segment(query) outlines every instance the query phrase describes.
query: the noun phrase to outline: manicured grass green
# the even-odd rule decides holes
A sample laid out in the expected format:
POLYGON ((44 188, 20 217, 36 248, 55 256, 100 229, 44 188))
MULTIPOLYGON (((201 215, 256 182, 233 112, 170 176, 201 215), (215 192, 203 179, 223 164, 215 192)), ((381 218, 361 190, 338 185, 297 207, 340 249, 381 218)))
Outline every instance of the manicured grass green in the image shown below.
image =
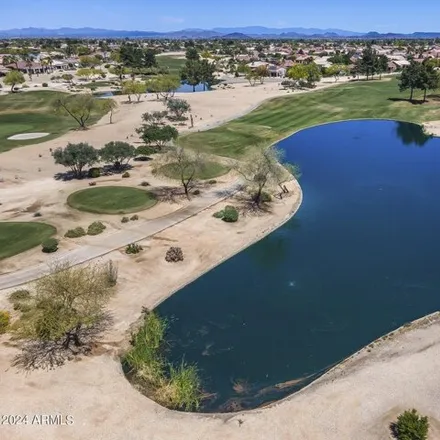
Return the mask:
MULTIPOLYGON (((212 179, 224 175, 230 171, 231 168, 217 162, 208 161, 204 167, 196 172, 195 178, 201 180, 212 179)), ((160 168, 160 174, 164 175, 169 178, 177 180, 180 180, 180 171, 175 164, 171 163, 165 165, 160 168)))
POLYGON ((140 211, 150 208, 157 203, 156 197, 151 193, 142 189, 127 187, 111 186, 90 188, 72 193, 67 200, 68 205, 76 209, 93 213, 108 214, 122 214, 140 211))
POLYGON ((394 119, 399 121, 420 123, 427 120, 440 120, 440 100, 433 95, 426 104, 413 104, 407 101, 409 93, 399 93, 397 79, 390 80, 354 82, 322 90, 272 99, 245 116, 208 131, 193 133, 181 137, 180 141, 181 145, 208 153, 237 158, 243 157, 258 145, 268 145, 281 139, 300 129, 323 123, 350 119, 375 118, 394 119))
POLYGON ((34 222, 0 222, 0 259, 7 258, 16 255, 39 245, 44 241, 56 233, 56 228, 46 223, 34 222))
MULTIPOLYGON (((16 147, 44 142, 48 140, 56 138, 70 130, 78 127, 78 124, 71 117, 56 115, 53 110, 53 105, 59 92, 42 90, 37 91, 33 91, 10 94, 0 96, 0 153, 16 147), (12 135, 32 132, 46 132, 51 134, 43 138, 28 140, 22 140, 18 141, 6 140, 12 135)), ((105 112, 101 110, 93 113, 88 125, 95 123, 105 112)))
POLYGON ((168 67, 169 71, 169 74, 175 75, 179 75, 181 70, 184 65, 186 61, 186 60, 181 58, 177 58, 170 56, 165 55, 163 56, 159 56, 156 58, 159 66, 162 67, 168 67))

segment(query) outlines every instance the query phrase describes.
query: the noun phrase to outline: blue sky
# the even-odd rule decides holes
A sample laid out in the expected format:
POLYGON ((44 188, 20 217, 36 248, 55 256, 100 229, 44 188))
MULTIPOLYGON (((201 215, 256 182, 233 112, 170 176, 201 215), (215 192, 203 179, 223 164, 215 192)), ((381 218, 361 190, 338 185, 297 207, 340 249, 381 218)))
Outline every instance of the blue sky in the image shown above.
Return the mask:
POLYGON ((271 27, 302 27, 335 28, 364 32, 374 30, 381 32, 389 32, 440 31, 440 1, 436 0, 312 0, 222 0, 215 2, 196 0, 183 1, 179 0, 21 0, 13 2, 9 1, 2 5, 0 19, 0 29, 8 29, 18 27, 96 27, 113 29, 166 31, 187 28, 204 28, 261 25, 271 27))

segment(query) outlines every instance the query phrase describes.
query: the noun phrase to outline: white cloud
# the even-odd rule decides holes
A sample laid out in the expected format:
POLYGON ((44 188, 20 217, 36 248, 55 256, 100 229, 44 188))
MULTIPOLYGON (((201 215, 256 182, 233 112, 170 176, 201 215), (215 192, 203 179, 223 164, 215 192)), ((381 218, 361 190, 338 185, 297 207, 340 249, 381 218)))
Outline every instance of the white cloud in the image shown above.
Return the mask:
POLYGON ((162 18, 161 16, 161 21, 165 23, 182 23, 185 21, 184 18, 179 17, 167 16, 163 16, 162 18))

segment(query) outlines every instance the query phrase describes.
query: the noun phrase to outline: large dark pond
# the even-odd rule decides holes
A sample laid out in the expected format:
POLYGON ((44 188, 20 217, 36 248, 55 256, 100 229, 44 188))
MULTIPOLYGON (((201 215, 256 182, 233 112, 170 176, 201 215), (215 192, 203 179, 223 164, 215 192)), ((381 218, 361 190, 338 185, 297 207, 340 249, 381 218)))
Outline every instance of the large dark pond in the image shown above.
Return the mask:
POLYGON ((216 395, 205 403, 204 412, 251 408, 281 398, 305 385, 335 364, 381 335, 409 321, 440 309, 440 139, 426 137, 417 125, 387 121, 357 121, 333 124, 305 130, 280 143, 289 161, 297 162, 302 170, 303 204, 294 218, 269 236, 214 269, 161 304, 158 309, 161 314, 173 318, 170 331, 172 342, 169 358, 198 363, 206 390, 216 395))

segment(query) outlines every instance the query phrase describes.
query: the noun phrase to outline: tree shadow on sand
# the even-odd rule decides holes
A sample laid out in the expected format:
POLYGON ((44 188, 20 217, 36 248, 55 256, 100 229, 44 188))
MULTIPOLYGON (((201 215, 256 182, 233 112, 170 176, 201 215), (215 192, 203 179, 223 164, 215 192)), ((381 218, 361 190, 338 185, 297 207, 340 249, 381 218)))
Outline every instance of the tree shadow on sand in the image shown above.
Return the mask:
POLYGON ((23 351, 14 358, 12 365, 23 371, 31 371, 39 369, 50 370, 63 365, 66 361, 71 360, 76 356, 89 354, 96 345, 100 336, 111 327, 113 320, 112 315, 108 312, 103 315, 101 319, 92 326, 84 327, 78 334, 81 341, 81 345, 77 346, 71 344, 69 348, 65 348, 61 341, 39 341, 29 340, 24 342, 21 348, 23 351))

